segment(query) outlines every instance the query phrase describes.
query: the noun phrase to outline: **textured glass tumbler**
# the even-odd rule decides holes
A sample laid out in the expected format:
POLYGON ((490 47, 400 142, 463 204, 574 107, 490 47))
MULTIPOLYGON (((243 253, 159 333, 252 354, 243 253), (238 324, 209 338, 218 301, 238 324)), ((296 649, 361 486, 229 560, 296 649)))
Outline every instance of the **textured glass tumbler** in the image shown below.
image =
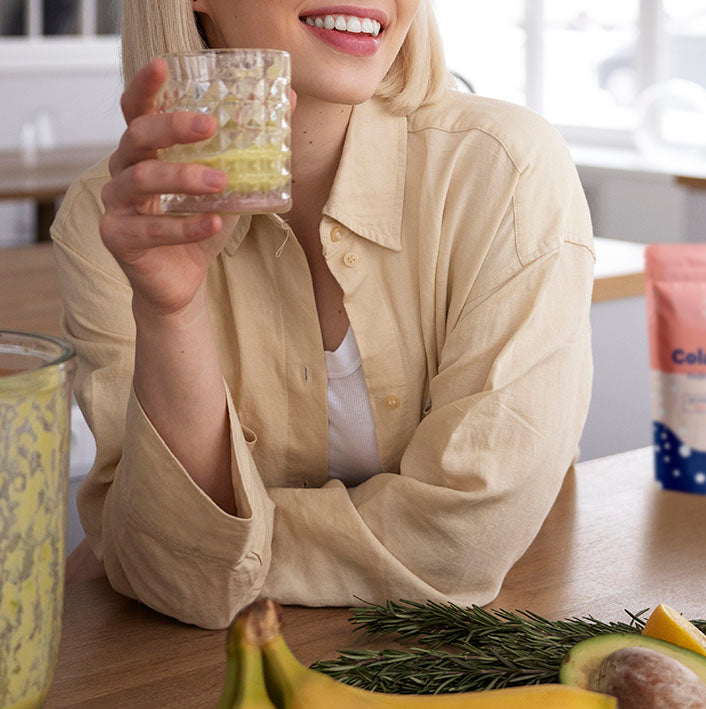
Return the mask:
POLYGON ((228 174, 228 184, 222 193, 206 195, 167 194, 161 197, 163 212, 187 214, 199 212, 238 213, 283 213, 291 209, 290 94, 290 55, 284 51, 253 49, 220 49, 165 55, 168 75, 158 101, 158 109, 164 112, 191 111, 212 115, 217 121, 217 130, 211 138, 197 143, 178 145, 159 151, 160 160, 183 163, 197 163, 222 170, 228 174))
POLYGON ((63 605, 67 496, 69 472, 70 418, 70 397, 75 361, 73 349, 68 343, 58 338, 0 330, 0 707, 31 709, 41 706, 50 686, 58 653, 63 605))

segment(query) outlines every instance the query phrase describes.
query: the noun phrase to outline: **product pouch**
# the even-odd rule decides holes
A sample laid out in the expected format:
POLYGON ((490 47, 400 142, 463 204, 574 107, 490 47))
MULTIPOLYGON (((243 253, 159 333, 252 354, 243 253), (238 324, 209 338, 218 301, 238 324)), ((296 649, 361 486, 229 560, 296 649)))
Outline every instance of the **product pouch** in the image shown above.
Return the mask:
POLYGON ((646 248, 646 289, 650 351, 655 471, 657 479, 665 489, 706 494, 706 244, 652 244, 646 248))

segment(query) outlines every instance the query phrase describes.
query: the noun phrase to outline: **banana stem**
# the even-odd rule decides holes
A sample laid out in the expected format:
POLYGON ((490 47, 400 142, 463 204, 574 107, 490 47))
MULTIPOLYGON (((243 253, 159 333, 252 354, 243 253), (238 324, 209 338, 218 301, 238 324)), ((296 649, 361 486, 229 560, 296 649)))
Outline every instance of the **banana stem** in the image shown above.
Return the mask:
POLYGON ((217 705, 217 709, 275 709, 266 689, 261 649, 248 630, 250 619, 247 611, 237 619, 228 630, 226 647, 227 655, 226 677, 222 694, 217 705))

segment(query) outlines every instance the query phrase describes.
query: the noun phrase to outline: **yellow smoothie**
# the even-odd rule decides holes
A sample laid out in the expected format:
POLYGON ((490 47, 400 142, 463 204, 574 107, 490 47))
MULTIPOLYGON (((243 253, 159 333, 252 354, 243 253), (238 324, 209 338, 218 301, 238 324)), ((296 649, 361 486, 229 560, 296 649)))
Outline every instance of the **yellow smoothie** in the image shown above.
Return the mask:
POLYGON ((49 367, 10 377, 0 377, 0 706, 14 709, 40 707, 50 685, 59 643, 63 593, 65 548, 66 492, 68 481, 68 449, 70 433, 70 413, 63 369, 49 367))

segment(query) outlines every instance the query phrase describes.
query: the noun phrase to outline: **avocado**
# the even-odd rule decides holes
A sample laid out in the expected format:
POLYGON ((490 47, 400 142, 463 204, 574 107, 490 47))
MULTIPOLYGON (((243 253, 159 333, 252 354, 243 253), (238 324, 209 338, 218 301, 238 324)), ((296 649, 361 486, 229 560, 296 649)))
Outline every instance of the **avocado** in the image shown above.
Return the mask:
POLYGON ((596 688, 599 669, 602 663, 611 653, 624 648, 641 647, 656 651, 676 660, 694 672, 706 684, 706 657, 668 642, 638 634, 604 634, 587 639, 574 646, 564 657, 560 666, 559 679, 562 684, 592 690, 596 688))

